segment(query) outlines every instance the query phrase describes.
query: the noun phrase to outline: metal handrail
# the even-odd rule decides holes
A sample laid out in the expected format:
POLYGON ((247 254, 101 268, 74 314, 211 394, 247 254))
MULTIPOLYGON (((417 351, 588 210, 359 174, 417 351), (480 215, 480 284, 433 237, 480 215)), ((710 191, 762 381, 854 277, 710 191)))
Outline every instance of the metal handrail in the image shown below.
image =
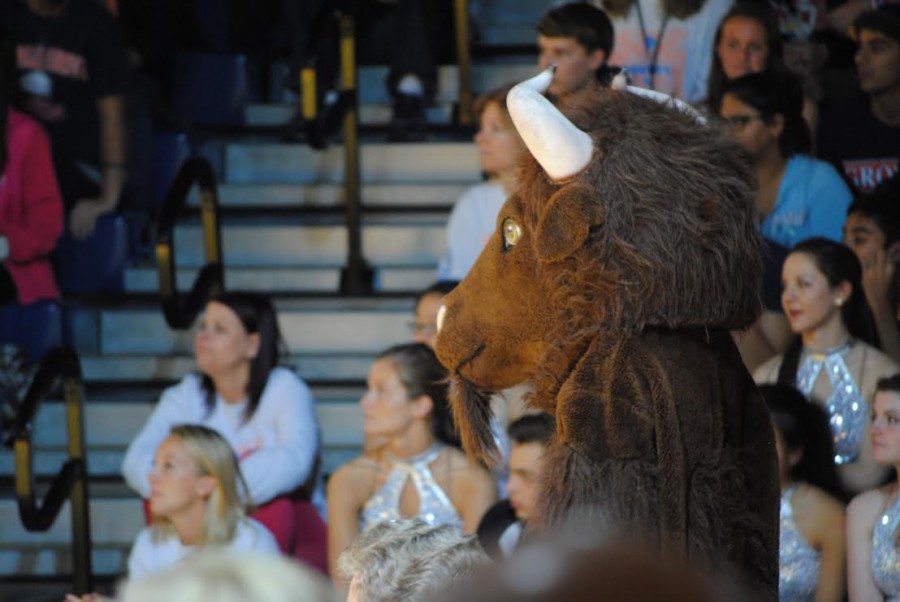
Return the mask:
POLYGON ((358 120, 357 67, 355 53, 355 32, 356 2, 352 0, 342 0, 338 8, 340 37, 340 56, 341 94, 347 104, 343 122, 344 142, 345 195, 344 199, 346 223, 348 234, 348 250, 347 265, 342 269, 340 277, 340 291, 346 295, 359 295, 370 294, 373 289, 373 271, 364 258, 362 248, 360 153, 359 147, 358 120))
MULTIPOLYGON (((333 109, 339 111, 342 119, 344 162, 344 210, 347 233, 347 263, 341 270, 339 288, 343 295, 367 295, 373 292, 374 271, 365 259, 362 249, 361 196, 358 86, 355 39, 356 27, 356 0, 334 0, 320 5, 316 23, 328 18, 337 17, 339 33, 340 89, 337 104, 333 109)), ((308 143, 315 149, 324 149, 327 145, 327 134, 320 129, 321 124, 317 121, 317 109, 315 60, 311 60, 301 72, 301 113, 306 127, 308 143)))
POLYGON ((156 225, 156 254, 160 293, 162 297, 162 309, 168 325, 174 329, 187 329, 192 325, 197 315, 211 296, 224 290, 224 274, 217 188, 215 173, 207 160, 200 157, 192 157, 183 164, 168 191, 156 225), (180 294, 177 287, 174 236, 175 226, 186 202, 189 191, 195 183, 199 185, 201 218, 203 229, 204 249, 206 262, 199 273, 189 294, 180 294))
POLYGON ((471 57, 468 4, 468 0, 455 0, 454 4, 455 14, 455 25, 459 95, 457 120, 460 125, 470 125, 474 122, 473 109, 473 96, 471 80, 471 57))
POLYGON ((27 531, 46 531, 53 525, 66 499, 71 499, 74 578, 75 593, 81 595, 92 591, 91 544, 89 509, 88 504, 87 461, 84 448, 83 407, 83 390, 81 366, 77 354, 68 347, 56 347, 44 357, 17 413, 5 445, 14 449, 15 461, 15 482, 19 513, 23 525, 27 531), (32 441, 34 419, 42 403, 54 389, 61 378, 66 412, 68 458, 54 479, 41 505, 36 502, 32 441))

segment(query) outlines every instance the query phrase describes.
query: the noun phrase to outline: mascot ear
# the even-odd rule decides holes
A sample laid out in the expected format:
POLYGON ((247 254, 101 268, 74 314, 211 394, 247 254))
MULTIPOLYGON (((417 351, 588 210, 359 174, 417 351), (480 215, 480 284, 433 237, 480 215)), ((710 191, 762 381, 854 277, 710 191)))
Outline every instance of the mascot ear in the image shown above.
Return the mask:
POLYGON ((550 198, 540 218, 536 232, 535 247, 538 258, 544 262, 550 263, 562 260, 569 256, 582 246, 586 240, 591 227, 602 224, 604 212, 593 188, 581 183, 574 182, 564 186, 550 198))

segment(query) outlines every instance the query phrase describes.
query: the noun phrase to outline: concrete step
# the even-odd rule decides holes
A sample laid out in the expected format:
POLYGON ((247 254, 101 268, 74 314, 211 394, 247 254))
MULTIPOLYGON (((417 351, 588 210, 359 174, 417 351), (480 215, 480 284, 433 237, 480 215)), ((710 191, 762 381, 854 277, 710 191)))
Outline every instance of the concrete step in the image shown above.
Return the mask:
MULTIPOLYGON (((32 545, 0 543, 0 574, 7 575, 38 577, 54 577, 60 575, 71 575, 74 571, 71 544, 71 534, 65 540, 41 542, 32 545)), ((93 574, 102 578, 124 575, 127 571, 127 560, 134 537, 131 541, 107 545, 94 543, 92 549, 92 566, 93 574)), ((3 585, 0 581, 0 589, 4 590, 3 602, 23 602, 58 601, 63 599, 61 594, 55 597, 48 594, 44 596, 34 591, 34 587, 3 585)), ((71 592, 71 585, 60 590, 66 593, 71 592)))
MULTIPOLYGON (((270 293, 276 292, 287 294, 316 292, 337 294, 339 290, 340 267, 268 267, 256 266, 251 268, 226 267, 225 280, 229 288, 270 293)), ((394 267, 376 268, 375 292, 403 292, 423 290, 435 280, 436 266, 424 267, 394 267)), ((131 292, 152 293, 159 291, 158 273, 155 267, 128 268, 125 275, 125 289, 131 292)), ((179 290, 185 292, 189 290, 196 278, 199 268, 184 268, 177 271, 177 282, 179 290)))
MULTIPOLYGON (((251 104, 246 108, 245 117, 248 126, 276 126, 285 125, 294 118, 299 109, 299 105, 296 101, 272 104, 251 104)), ((360 124, 364 126, 381 126, 388 125, 391 121, 393 112, 390 104, 365 104, 360 106, 359 117, 360 124)), ((448 102, 426 108, 426 123, 447 125, 452 123, 453 111, 453 105, 448 102)))
MULTIPOLYGON (((280 327, 287 346, 292 353, 313 354, 353 354, 376 353, 391 345, 408 340, 410 335, 407 327, 413 312, 412 299, 371 299, 315 299, 286 303, 277 303, 280 327)), ((155 307, 126 307, 101 310, 98 315, 97 332, 100 354, 105 355, 188 355, 193 351, 193 330, 173 331, 168 328, 160 310, 155 307)))
MULTIPOLYGON (((287 208, 294 207, 302 208, 339 207, 343 205, 344 192, 343 183, 326 183, 306 185, 298 184, 256 184, 252 183, 234 184, 225 183, 218 188, 220 206, 224 208, 277 207, 287 208)), ((363 207, 374 205, 390 205, 407 207, 444 209, 452 206, 472 183, 411 183, 389 184, 370 183, 363 186, 361 192, 363 207)), ((195 189, 189 197, 189 205, 195 207, 199 205, 199 195, 195 189)))
MULTIPOLYGON (((521 13, 524 22, 500 25, 489 24, 479 28, 480 37, 478 42, 483 46, 536 46, 537 35, 535 26, 540 15, 533 17, 527 13, 521 13)), ((536 59, 531 57, 523 57, 521 71, 524 79, 528 77, 525 69, 530 69, 532 73, 536 70, 536 59)), ((502 75, 490 74, 496 77, 496 84, 493 88, 508 82, 502 75)), ((481 80, 481 84, 490 86, 495 80, 486 76, 481 80)), ((512 12, 519 13, 518 9, 512 12)))
MULTIPOLYGON (((536 74, 537 70, 537 62, 535 58, 526 55, 512 64, 507 61, 501 63, 480 61, 473 63, 471 70, 471 86, 474 91, 483 93, 509 83, 521 81, 536 74)), ((387 66, 364 66, 359 69, 358 86, 361 107, 382 105, 386 108, 391 106, 391 99, 385 87, 388 70, 387 66)), ((523 17, 522 22, 509 26, 497 26, 487 25, 480 28, 483 38, 483 43, 498 45, 536 45, 534 26, 538 18, 530 16, 530 26, 525 21, 528 17, 523 17)), ((436 107, 451 106, 458 101, 459 91, 458 68, 454 65, 443 65, 438 68, 437 92, 434 101, 436 107)))
MULTIPOLYGON (((137 434, 151 413, 159 396, 155 394, 152 399, 138 401, 123 399, 112 402, 99 402, 88 400, 85 406, 85 440, 88 457, 88 468, 91 475, 119 477, 122 457, 128 445, 137 434)), ((321 433, 322 454, 326 456, 333 451, 360 450, 362 445, 362 413, 358 402, 364 391, 363 387, 346 387, 326 390, 315 389, 315 410, 321 433)), ((54 476, 65 459, 66 430, 65 411, 62 403, 44 403, 35 420, 32 442, 34 453, 34 469, 36 476, 54 476)), ((12 476, 15 470, 13 454, 4 450, 0 455, 0 476, 12 476)))
MULTIPOLYGON (((101 355, 82 355, 81 359, 84 378, 88 382, 96 382, 113 380, 123 382, 143 382, 149 379, 172 383, 195 369, 194 357, 186 352, 181 354, 154 355, 150 354, 137 354, 105 356, 101 355)), ((363 381, 377 351, 355 353, 325 353, 293 354, 284 359, 285 364, 293 367, 301 377, 309 382, 324 381, 363 381)))
MULTIPOLYGON (((366 183, 473 183, 478 180, 480 172, 477 148, 471 143, 445 143, 362 144, 360 151, 361 182, 366 183)), ((269 183, 284 184, 341 183, 344 177, 343 147, 333 146, 321 152, 304 145, 247 142, 228 144, 225 149, 225 183, 269 183)))
MULTIPOLYGON (((282 219, 280 223, 225 223, 222 228, 222 245, 225 265, 233 267, 343 267, 347 262, 347 228, 343 225, 313 225, 301 223, 291 224, 282 219)), ((398 223, 393 225, 384 223, 364 224, 362 228, 362 254, 374 266, 436 267, 445 247, 445 216, 423 218, 418 224, 398 223)), ((176 259, 178 267, 198 267, 205 264, 202 230, 195 222, 176 227, 175 240, 176 259)), ((397 219, 386 215, 385 220, 397 219)))

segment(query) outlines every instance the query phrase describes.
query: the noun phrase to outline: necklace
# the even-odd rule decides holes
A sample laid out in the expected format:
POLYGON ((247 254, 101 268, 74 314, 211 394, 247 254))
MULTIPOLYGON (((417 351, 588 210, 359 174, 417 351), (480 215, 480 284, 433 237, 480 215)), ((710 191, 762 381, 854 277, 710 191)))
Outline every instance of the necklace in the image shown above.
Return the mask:
POLYGON ((655 90, 655 77, 664 34, 670 18, 670 14, 666 13, 663 18, 658 32, 655 38, 648 35, 640 0, 636 0, 635 3, 642 40, 642 45, 649 60, 648 69, 649 78, 648 87, 655 90))
POLYGON ((814 359, 821 359, 836 354, 842 355, 852 347, 855 341, 851 336, 845 342, 833 347, 823 350, 816 350, 806 346, 804 346, 804 355, 814 359))

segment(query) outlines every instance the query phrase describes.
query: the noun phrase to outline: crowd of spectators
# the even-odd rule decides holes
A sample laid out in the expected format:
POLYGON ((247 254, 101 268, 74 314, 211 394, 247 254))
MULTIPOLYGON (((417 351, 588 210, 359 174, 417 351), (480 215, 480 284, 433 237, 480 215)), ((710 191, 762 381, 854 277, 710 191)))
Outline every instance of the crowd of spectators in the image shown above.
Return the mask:
MULTIPOLYGON (((900 215, 900 5, 893 3, 719 0, 604 0, 551 6, 535 26, 539 68, 556 67, 547 96, 564 108, 582 102, 589 87, 607 85, 620 68, 631 82, 693 103, 740 145, 756 178, 756 214, 767 245, 760 322, 734 337, 770 408, 778 446, 781 487, 781 583, 782 599, 863 600, 900 597, 900 500, 895 475, 900 466, 900 215), (846 71, 846 44, 854 45, 852 75, 846 71)), ((328 599, 330 591, 318 577, 285 560, 269 564, 248 553, 290 556, 331 576, 352 600, 428 599, 484 570, 492 562, 528 550, 528 525, 540 487, 542 454, 555 429, 552 418, 521 409, 522 390, 499 395, 491 402, 504 465, 492 473, 460 452, 447 399, 447 374, 432 352, 441 299, 469 270, 495 229, 500 206, 517 188, 518 165, 527 152, 505 109, 509 84, 483 94, 477 106, 479 129, 475 137, 486 181, 467 190, 452 210, 438 281, 417 300, 412 342, 382 351, 370 367, 362 404, 364 452, 331 474, 327 489, 327 530, 314 505, 320 440, 312 395, 298 375, 280 365, 282 343, 272 302, 261 294, 226 292, 208 303, 194 346, 197 371, 167 390, 126 454, 122 470, 129 485, 145 499, 148 525, 134 544, 122 600, 149 600, 166 590, 176 600, 219 587, 247 593, 263 586, 246 566, 259 561, 281 586, 252 595, 257 600, 328 599)), ((173 56, 188 43, 191 12, 178 2, 160 3, 159 12, 121 0, 118 18, 98 0, 0 0, 0 301, 25 303, 59 297, 48 257, 65 227, 76 239, 90 236, 99 218, 129 202, 128 91, 135 71, 151 78, 161 114, 171 110, 173 56), (142 30, 134 22, 151 13, 155 18, 142 30)), ((443 52, 433 9, 421 0, 371 1, 360 19, 364 51, 390 65, 386 84, 394 109, 390 138, 407 141, 427 137, 426 109, 437 93, 436 63, 443 52)), ((325 109, 334 102, 336 33, 318 35, 325 1, 286 0, 261 4, 254 20, 239 19, 252 12, 243 2, 229 2, 233 40, 243 50, 272 59, 271 45, 261 42, 279 13, 288 16, 283 45, 292 64, 287 86, 297 92, 298 69, 318 57, 319 101, 325 109)), ((632 567, 659 567, 637 553, 612 559, 601 545, 590 561, 608 568, 629 557, 632 567)), ((573 582, 595 576, 577 573, 580 555, 549 547, 533 553, 572 557, 573 582)), ((510 585, 498 571, 487 588, 502 599, 510 585)), ((660 583, 680 583, 683 576, 660 572, 660 583)), ((687 579, 685 588, 716 587, 687 579)))

